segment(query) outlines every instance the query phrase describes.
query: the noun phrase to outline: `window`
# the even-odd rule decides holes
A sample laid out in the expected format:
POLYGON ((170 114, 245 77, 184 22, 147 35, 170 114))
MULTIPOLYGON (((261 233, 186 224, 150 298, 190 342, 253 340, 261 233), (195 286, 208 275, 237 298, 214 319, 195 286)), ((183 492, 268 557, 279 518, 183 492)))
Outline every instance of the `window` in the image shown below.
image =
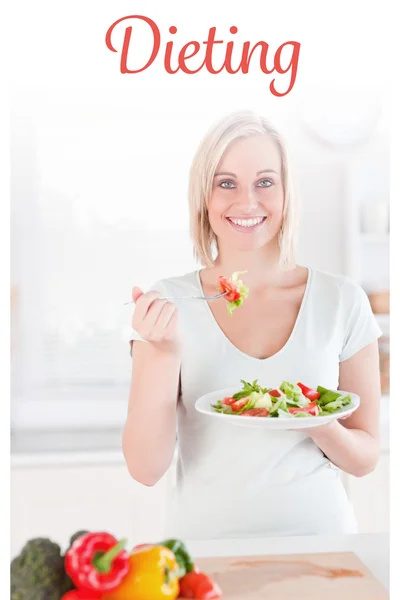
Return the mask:
POLYGON ((159 278, 182 274, 198 267, 192 257, 192 247, 188 232, 187 179, 191 157, 190 149, 199 141, 197 121, 186 128, 183 121, 182 148, 170 143, 173 134, 167 115, 133 114, 129 108, 113 111, 97 102, 95 111, 61 97, 53 98, 53 102, 41 94, 28 117, 14 114, 13 125, 12 273, 14 294, 13 315, 13 425, 17 427, 77 425, 120 422, 125 414, 130 375, 129 336, 132 307, 123 305, 129 300, 133 283, 146 289, 159 278))

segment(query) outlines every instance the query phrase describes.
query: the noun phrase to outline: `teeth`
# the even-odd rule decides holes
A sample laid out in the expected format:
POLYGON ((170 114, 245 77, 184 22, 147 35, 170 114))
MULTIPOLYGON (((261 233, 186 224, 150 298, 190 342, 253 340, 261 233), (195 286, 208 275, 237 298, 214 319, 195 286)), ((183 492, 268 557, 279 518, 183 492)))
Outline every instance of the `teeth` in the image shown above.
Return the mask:
POLYGON ((232 218, 230 219, 234 224, 239 225, 245 227, 251 227, 257 225, 261 223, 263 219, 263 217, 256 217, 258 218, 244 219, 234 219, 232 218))

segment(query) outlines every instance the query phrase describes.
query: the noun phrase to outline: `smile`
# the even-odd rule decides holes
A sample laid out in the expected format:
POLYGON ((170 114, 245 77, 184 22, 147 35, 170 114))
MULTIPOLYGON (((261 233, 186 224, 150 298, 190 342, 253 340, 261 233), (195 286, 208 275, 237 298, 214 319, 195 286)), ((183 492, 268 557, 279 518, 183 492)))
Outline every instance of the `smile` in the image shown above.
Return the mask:
POLYGON ((246 230, 248 231, 252 231, 262 225, 268 217, 239 218, 231 217, 226 217, 229 223, 237 230, 242 231, 246 230))

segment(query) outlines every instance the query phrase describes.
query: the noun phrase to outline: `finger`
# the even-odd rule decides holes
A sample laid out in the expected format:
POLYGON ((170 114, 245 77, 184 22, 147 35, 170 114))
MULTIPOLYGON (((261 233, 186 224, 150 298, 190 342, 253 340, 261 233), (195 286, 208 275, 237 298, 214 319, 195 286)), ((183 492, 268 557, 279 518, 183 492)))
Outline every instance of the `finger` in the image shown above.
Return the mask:
POLYGON ((138 324, 142 322, 146 316, 152 303, 160 296, 160 292, 156 291, 152 291, 144 294, 137 300, 136 306, 134 315, 133 320, 138 324))
POLYGON ((165 335, 168 337, 174 334, 178 322, 179 316, 179 312, 177 307, 171 316, 171 317, 165 329, 165 335))
POLYGON ((157 321, 162 309, 167 301, 159 299, 152 300, 152 302, 143 321, 143 325, 142 325, 145 335, 150 336, 155 328, 157 321))
POLYGON ((176 305, 170 302, 166 302, 162 308, 162 309, 155 324, 155 328, 160 332, 164 332, 168 326, 175 312, 177 312, 177 308, 176 305))
POLYGON ((139 298, 139 297, 143 295, 143 291, 138 287, 134 286, 132 290, 132 297, 134 304, 139 298))

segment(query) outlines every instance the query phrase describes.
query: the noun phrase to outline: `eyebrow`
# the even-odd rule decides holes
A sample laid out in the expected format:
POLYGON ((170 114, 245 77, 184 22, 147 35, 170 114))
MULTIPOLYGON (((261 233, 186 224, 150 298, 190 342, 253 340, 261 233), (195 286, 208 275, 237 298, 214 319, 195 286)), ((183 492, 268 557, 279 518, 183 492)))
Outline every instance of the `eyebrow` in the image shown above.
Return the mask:
MULTIPOLYGON (((237 177, 234 173, 228 172, 217 172, 219 173, 215 173, 214 177, 223 176, 229 176, 234 178, 238 178, 237 177)), ((278 174, 275 170, 271 169, 264 169, 257 172, 256 175, 257 176, 261 175, 263 173, 274 173, 278 175, 278 174)))

